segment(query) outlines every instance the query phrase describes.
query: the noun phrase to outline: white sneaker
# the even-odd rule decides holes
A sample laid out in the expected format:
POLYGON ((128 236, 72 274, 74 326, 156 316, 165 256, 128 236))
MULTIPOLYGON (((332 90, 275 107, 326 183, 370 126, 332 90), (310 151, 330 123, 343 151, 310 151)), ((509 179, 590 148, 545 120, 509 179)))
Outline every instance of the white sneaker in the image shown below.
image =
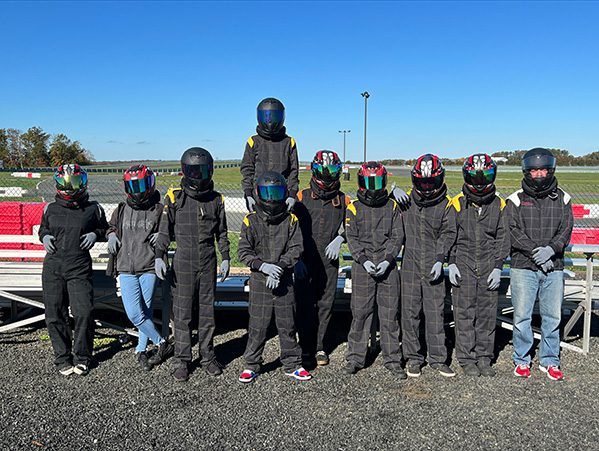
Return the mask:
POLYGON ((74 367, 73 368, 73 372, 78 375, 84 376, 88 374, 89 372, 89 368, 87 365, 83 364, 78 364, 74 367))
POLYGON ((58 369, 59 373, 64 376, 68 376, 72 374, 74 371, 74 367, 70 364, 65 364, 65 365, 58 369))

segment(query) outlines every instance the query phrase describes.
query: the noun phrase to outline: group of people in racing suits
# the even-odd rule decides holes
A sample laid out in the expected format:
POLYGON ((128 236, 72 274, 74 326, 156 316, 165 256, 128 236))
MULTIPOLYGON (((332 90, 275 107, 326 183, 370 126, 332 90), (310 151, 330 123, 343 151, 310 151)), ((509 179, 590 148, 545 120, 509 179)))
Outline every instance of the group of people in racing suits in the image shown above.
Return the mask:
MULTIPOLYGON (((351 321, 343 371, 352 375, 366 366, 368 346, 374 315, 378 316, 383 364, 397 380, 420 376, 425 362, 444 377, 456 376, 449 363, 444 314, 446 293, 444 262, 451 288, 455 323, 455 348, 457 361, 467 376, 494 376, 493 361, 498 294, 505 258, 511 255, 511 286, 514 309, 514 376, 530 378, 533 341, 531 318, 537 297, 543 325, 538 367, 553 380, 563 380, 559 356, 559 329, 563 291, 563 257, 573 226, 570 196, 558 187, 555 175, 556 159, 548 149, 536 148, 524 154, 522 188, 504 200, 496 191, 497 164, 487 154, 474 154, 464 161, 462 192, 454 197, 448 196, 444 168, 439 158, 429 153, 418 158, 411 171, 412 188, 406 192, 396 187, 387 190, 387 170, 379 162, 366 162, 359 168, 357 199, 352 201, 341 189, 342 161, 334 151, 319 150, 312 160, 310 185, 300 191, 296 140, 286 134, 284 105, 277 99, 266 98, 257 106, 257 134, 248 139, 241 164, 242 186, 248 212, 242 222, 237 257, 250 268, 248 338, 239 382, 251 383, 260 373, 264 348, 273 315, 280 342, 280 360, 285 374, 299 381, 312 379, 306 362, 322 366, 330 363, 326 338, 336 292, 342 244, 347 243, 352 259, 351 321)), ((62 164, 55 173, 56 199, 44 209, 39 236, 47 252, 42 275, 47 324, 59 373, 87 375, 92 359, 94 324, 91 249, 96 241, 107 241, 110 255, 108 273, 116 277, 127 316, 140 333, 135 355, 146 372, 173 356, 175 381, 187 381, 192 367, 192 329, 198 330, 200 365, 209 376, 220 376, 224 367, 216 358, 213 343, 215 328, 214 302, 217 279, 217 247, 221 256, 220 281, 227 279, 231 259, 224 196, 214 189, 212 155, 205 149, 195 146, 182 153, 180 187, 170 187, 163 200, 156 189, 155 174, 145 164, 134 165, 125 171, 123 178, 126 201, 119 204, 108 222, 101 206, 88 198, 86 170, 75 164, 62 164), (174 338, 162 337, 152 320, 152 299, 158 277, 171 285, 174 338), (169 269, 168 249, 176 241, 176 251, 169 269), (74 317, 74 333, 69 326, 69 313, 74 317)))

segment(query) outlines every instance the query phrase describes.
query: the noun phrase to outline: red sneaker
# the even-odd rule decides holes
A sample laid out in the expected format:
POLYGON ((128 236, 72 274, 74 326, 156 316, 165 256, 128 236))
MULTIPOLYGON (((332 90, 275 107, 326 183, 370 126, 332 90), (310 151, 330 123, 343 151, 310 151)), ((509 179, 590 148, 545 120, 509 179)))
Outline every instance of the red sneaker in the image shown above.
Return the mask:
POLYGON ((529 378, 531 375, 530 367, 528 365, 524 364, 520 364, 516 366, 514 370, 514 374, 516 377, 529 378))
POLYGON ((286 375, 292 377, 297 380, 304 381, 310 380, 312 377, 311 373, 303 368, 302 366, 294 371, 290 372, 285 372, 286 375))
POLYGON ((244 369, 242 373, 240 375, 238 379, 239 383, 250 383, 254 381, 256 379, 257 375, 255 372, 248 369, 244 369))
POLYGON ((539 365, 539 369, 546 374, 549 379, 556 381, 560 381, 564 379, 564 377, 563 373, 558 366, 550 365, 546 367, 539 365))

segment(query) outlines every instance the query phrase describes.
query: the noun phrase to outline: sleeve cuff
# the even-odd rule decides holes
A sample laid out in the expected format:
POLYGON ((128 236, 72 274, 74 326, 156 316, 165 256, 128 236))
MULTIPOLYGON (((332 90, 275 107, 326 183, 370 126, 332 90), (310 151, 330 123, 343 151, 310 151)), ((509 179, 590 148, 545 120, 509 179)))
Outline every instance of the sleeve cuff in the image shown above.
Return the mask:
POLYGON ((448 264, 455 264, 457 260, 456 259, 455 254, 452 254, 448 259, 448 264))
POLYGON ((256 258, 257 259, 253 260, 250 266, 253 269, 259 271, 260 268, 264 262, 263 260, 256 258))
POLYGON ((394 256, 390 254, 387 254, 385 258, 385 260, 389 262, 391 264, 395 263, 396 260, 394 256))
POLYGON ((252 190, 250 189, 244 189, 244 196, 247 197, 253 197, 252 192, 252 190))
POLYGON ((289 190, 289 197, 295 198, 297 197, 298 189, 293 189, 295 190, 289 190))
POLYGON ((363 265, 369 259, 364 255, 360 255, 356 260, 358 263, 363 265))
POLYGON ((443 254, 438 254, 436 257, 436 262, 441 262, 442 264, 445 260, 445 255, 443 254))
POLYGON ((502 270, 503 269, 504 261, 503 259, 498 259, 495 261, 494 268, 502 270))
POLYGON ((230 260, 230 255, 227 251, 227 253, 221 253, 222 260, 230 260))
POLYGON ((563 252, 563 250, 560 246, 559 248, 555 243, 550 243, 549 245, 553 250, 555 254, 557 254, 563 252))

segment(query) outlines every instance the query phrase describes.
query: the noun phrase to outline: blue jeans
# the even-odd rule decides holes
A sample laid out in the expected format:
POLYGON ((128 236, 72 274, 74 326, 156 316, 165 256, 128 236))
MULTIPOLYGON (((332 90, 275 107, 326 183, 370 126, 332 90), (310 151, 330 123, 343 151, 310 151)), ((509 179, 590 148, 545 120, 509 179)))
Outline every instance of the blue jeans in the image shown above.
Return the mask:
POLYGON ((164 340, 156 328, 152 320, 153 316, 152 300, 157 278, 154 273, 146 273, 141 275, 125 274, 119 274, 119 280, 121 289, 123 304, 128 318, 139 331, 139 337, 138 344, 136 348, 137 353, 145 351, 148 343, 149 338, 156 346, 164 340))
POLYGON ((560 366, 560 343, 559 328, 561 320, 561 310, 564 293, 563 271, 555 271, 545 274, 541 271, 534 271, 526 269, 515 269, 511 268, 511 284, 512 302, 514 309, 513 343, 514 347, 513 359, 516 365, 523 364, 530 365, 531 360, 530 353, 533 343, 533 333, 531 324, 533 309, 538 296, 541 319, 541 339, 539 353, 540 365, 547 366, 551 365, 560 366))

